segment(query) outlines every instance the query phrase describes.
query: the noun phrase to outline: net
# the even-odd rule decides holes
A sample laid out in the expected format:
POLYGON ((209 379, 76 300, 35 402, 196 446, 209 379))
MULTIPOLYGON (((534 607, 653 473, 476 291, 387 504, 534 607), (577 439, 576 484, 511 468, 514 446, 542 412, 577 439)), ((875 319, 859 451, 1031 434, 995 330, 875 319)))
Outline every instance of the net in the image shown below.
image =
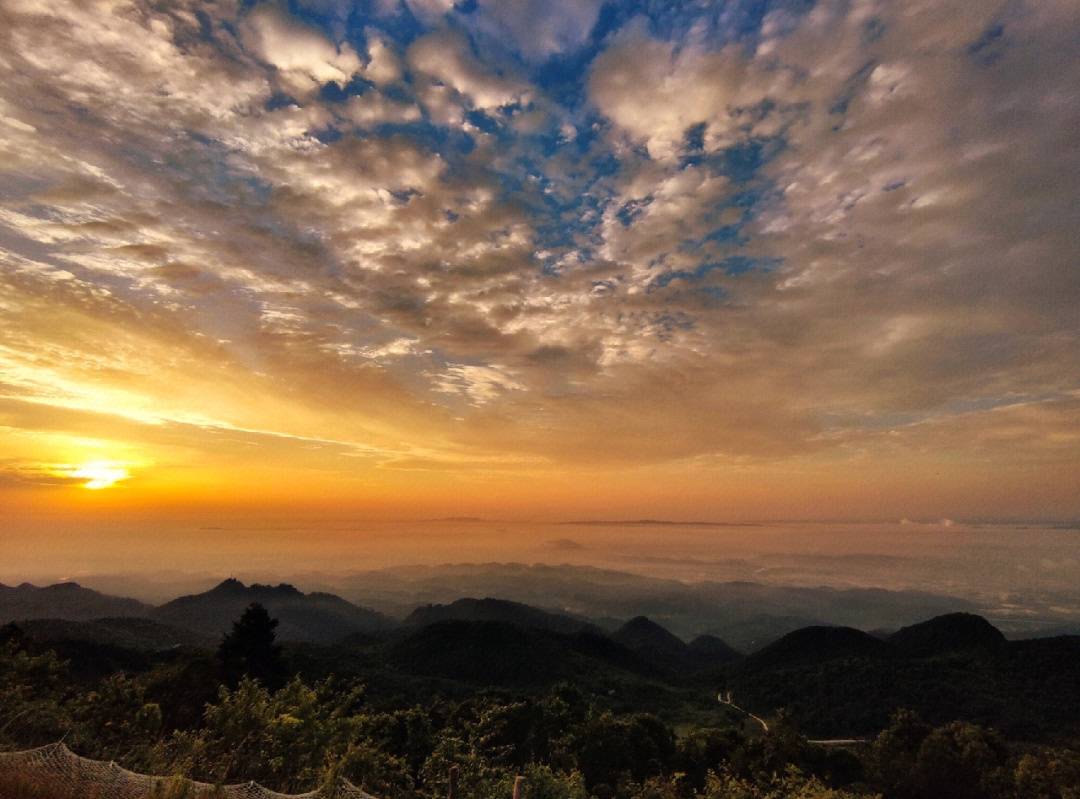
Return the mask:
POLYGON ((190 799, 376 799, 345 780, 340 780, 337 785, 311 792, 293 795, 277 793, 252 782, 222 786, 218 786, 178 777, 150 776, 130 771, 115 764, 83 758, 73 753, 61 742, 20 752, 0 753, 0 777, 14 778, 57 791, 57 795, 87 797, 91 799, 168 799, 175 796, 190 799))

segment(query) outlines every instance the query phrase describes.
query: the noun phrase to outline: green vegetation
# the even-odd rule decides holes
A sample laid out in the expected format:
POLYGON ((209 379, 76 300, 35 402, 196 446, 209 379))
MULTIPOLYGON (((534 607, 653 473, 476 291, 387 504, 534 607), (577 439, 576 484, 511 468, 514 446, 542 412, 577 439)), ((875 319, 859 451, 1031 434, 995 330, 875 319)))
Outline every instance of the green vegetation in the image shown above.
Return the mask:
MULTIPOLYGON (((836 628, 805 629, 742 661, 715 639, 691 648, 643 619, 610 638, 590 627, 518 626, 502 620, 444 620, 399 631, 357 634, 333 646, 276 644, 274 619, 260 606, 250 606, 214 649, 184 646, 148 652, 84 640, 40 642, 13 625, 0 629, 0 750, 22 749, 62 740, 80 755, 121 764, 142 774, 183 775, 213 784, 254 780, 274 790, 295 793, 347 780, 382 798, 411 799, 446 797, 449 768, 458 767, 461 799, 509 799, 515 775, 525 775, 525 799, 813 799, 880 796, 884 799, 1051 799, 1076 799, 1080 778, 1080 748, 1072 732, 1077 655, 1073 639, 1008 643, 986 630, 981 621, 955 619, 902 631, 895 643, 836 628), (770 719, 765 735, 714 697, 723 686, 734 686, 737 700, 770 719), (843 734, 872 732, 865 744, 828 748, 805 739, 817 727, 843 734), (976 699, 1004 685, 1032 689, 982 708, 976 699)), ((6 799, 67 799, 9 773, 0 793, 6 799)))
POLYGON ((1080 637, 1070 636, 1007 642, 996 629, 980 617, 956 613, 900 630, 883 642, 857 630, 845 628, 810 628, 794 632, 742 661, 732 673, 729 684, 745 707, 761 715, 783 706, 806 734, 821 738, 869 735, 882 730, 897 711, 911 708, 935 726, 962 720, 996 728, 1010 739, 1063 743, 1080 739, 1080 637))
POLYGON ((262 604, 254 603, 246 609, 239 619, 234 623, 231 631, 225 635, 217 651, 224 681, 230 688, 235 688, 242 678, 247 677, 258 680, 270 690, 276 690, 283 686, 287 677, 287 666, 282 656, 281 647, 275 643, 275 630, 279 620, 272 619, 262 604))

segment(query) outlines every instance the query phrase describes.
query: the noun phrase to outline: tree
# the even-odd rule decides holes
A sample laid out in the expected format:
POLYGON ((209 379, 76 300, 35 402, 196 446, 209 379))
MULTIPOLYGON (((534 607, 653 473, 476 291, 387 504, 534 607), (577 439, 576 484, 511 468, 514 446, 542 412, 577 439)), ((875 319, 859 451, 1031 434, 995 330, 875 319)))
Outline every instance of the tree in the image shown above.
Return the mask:
POLYGON ((881 732, 871 746, 869 754, 870 782, 892 799, 911 799, 920 795, 920 790, 915 781, 915 760, 923 743, 932 730, 914 711, 902 709, 894 714, 889 727, 881 732))
POLYGON ((275 630, 279 620, 271 618, 266 609, 259 603, 253 603, 233 625, 232 630, 225 635, 218 649, 218 657, 221 662, 223 678, 228 686, 235 688, 244 676, 260 681, 269 691, 276 691, 286 683, 286 666, 279 647, 275 642, 275 630))
POLYGON ((26 638, 18 635, 9 624, 5 634, 9 638, 0 645, 0 751, 11 747, 12 742, 30 742, 37 745, 56 740, 71 726, 69 710, 61 700, 64 692, 65 665, 51 650, 35 655, 25 647, 26 638))
POLYGON ((923 790, 922 795, 931 799, 941 796, 945 792, 956 799, 982 799, 1006 794, 1002 784, 1005 780, 1004 768, 1008 757, 1007 743, 995 732, 969 722, 954 722, 932 731, 920 745, 914 765, 915 778, 923 790))

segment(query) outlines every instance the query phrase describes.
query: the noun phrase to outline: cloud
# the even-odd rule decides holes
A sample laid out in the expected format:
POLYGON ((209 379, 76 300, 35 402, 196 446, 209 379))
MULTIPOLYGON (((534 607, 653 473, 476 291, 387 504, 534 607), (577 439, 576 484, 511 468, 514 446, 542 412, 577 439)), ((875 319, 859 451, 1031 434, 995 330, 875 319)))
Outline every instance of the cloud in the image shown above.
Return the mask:
MULTIPOLYGON (((1072 190, 1060 183, 1061 170, 1073 172, 1077 164, 1066 153, 1059 115, 1076 118, 1080 104, 1059 105, 1064 83, 1076 77, 1060 58, 1066 46, 1033 6, 1017 6, 1004 23, 1006 46, 998 63, 987 66, 971 55, 972 44, 996 21, 990 14, 948 21, 927 8, 927 14, 884 19, 881 36, 871 44, 860 43, 865 16, 825 6, 810 24, 777 44, 777 52, 804 71, 820 60, 821 35, 827 33, 840 41, 828 62, 836 77, 866 75, 858 83, 842 82, 832 91, 844 101, 817 105, 788 135, 786 148, 769 168, 783 197, 755 223, 762 245, 786 258, 777 284, 793 303, 811 298, 819 319, 805 323, 813 338, 846 337, 854 381, 878 393, 872 402, 891 408, 929 407, 965 397, 1001 395, 1021 383, 1032 393, 1067 391, 1054 366, 1064 341, 1044 338, 1073 319, 1075 313, 1042 290, 1050 284, 1072 297, 1077 287, 1064 268, 1074 238, 1055 209, 1072 190), (829 330, 822 319, 850 308, 845 330, 829 330), (1029 357, 1036 349, 1047 353, 1048 361, 1029 357), (866 355, 854 354, 861 341, 866 355)), ((821 87, 809 96, 827 96, 821 87)))
POLYGON ((368 60, 363 69, 363 74, 365 78, 378 86, 384 86, 394 84, 400 81, 403 75, 403 65, 395 49, 385 40, 375 32, 369 30, 368 34, 367 51, 368 60))
POLYGON ((484 110, 497 110, 513 104, 529 104, 535 91, 527 84, 510 76, 501 75, 481 64, 470 51, 469 44, 464 35, 445 30, 423 37, 410 45, 407 55, 409 65, 414 71, 425 75, 437 83, 452 89, 465 99, 469 107, 484 110))
MULTIPOLYGON (((362 65, 358 55, 349 45, 336 46, 321 33, 302 24, 275 3, 264 3, 254 7, 243 19, 240 30, 240 38, 245 47, 264 62, 271 65, 281 72, 284 81, 295 90, 310 91, 330 82, 345 83, 361 70, 362 65)), ((377 73, 381 67, 384 75, 388 69, 380 64, 375 67, 377 73)))
POLYGON ((524 389, 523 385, 515 379, 514 375, 504 367, 497 365, 484 366, 468 365, 451 365, 436 381, 436 390, 447 393, 464 395, 471 404, 481 406, 499 398, 504 392, 524 389))
POLYGON ((589 96, 599 109, 631 143, 644 145, 652 158, 669 161, 685 150, 688 129, 701 124, 709 140, 720 138, 738 122, 738 109, 749 93, 741 87, 746 80, 746 62, 735 45, 721 52, 711 52, 692 45, 680 48, 674 43, 656 39, 649 35, 644 19, 636 19, 614 36, 605 50, 593 63, 588 83, 589 96))
MULTIPOLYGON (((956 4, 819 3, 803 14, 774 8, 746 23, 689 9, 626 21, 592 47, 597 5, 578 3, 563 16, 550 4, 515 15, 517 5, 415 6, 417 37, 398 37, 392 9, 350 29, 339 9, 298 16, 281 5, 14 2, 0 8, 0 310, 0 379, 6 400, 40 408, 24 424, 85 437, 90 426, 74 416, 98 413, 114 442, 149 440, 170 458, 191 459, 199 449, 225 459, 229 440, 261 457, 274 449, 342 476, 356 463, 554 464, 743 469, 898 458, 929 463, 942 451, 963 452, 998 470, 1012 457, 1060 465, 1074 436, 1080 294, 1074 262, 1080 243, 1074 217, 1080 172, 1072 131, 1080 125, 1074 10, 1057 3, 959 10, 956 4), (559 55, 580 59, 581 81, 559 74, 559 55)), ((68 462, 36 455, 25 436, 18 458, 68 462)))
POLYGON ((418 17, 423 20, 430 22, 438 22, 443 16, 451 11, 455 4, 455 0, 403 0, 404 4, 418 17))
POLYGON ((343 115, 361 128, 370 128, 383 124, 401 124, 418 121, 422 118, 421 109, 416 105, 393 101, 380 94, 370 92, 363 95, 355 96, 349 100, 343 115))
POLYGON ((484 0, 468 20, 471 28, 499 38, 508 47, 518 51, 531 60, 542 60, 553 55, 576 50, 586 43, 598 19, 601 5, 600 0, 558 0, 554 2, 538 3, 527 0, 484 0))
POLYGON ((449 22, 467 29, 474 37, 496 42, 499 48, 512 52, 530 61, 542 61, 552 56, 575 51, 585 45, 598 20, 602 3, 597 0, 555 0, 551 2, 539 3, 528 0, 481 0, 466 9, 451 0, 405 0, 405 4, 416 17, 431 26, 438 27, 449 22))
POLYGON ((63 487, 83 484, 86 480, 71 473, 76 468, 69 465, 44 463, 11 459, 0 460, 0 488, 9 487, 63 487))
MULTIPOLYGON (((886 409, 933 408, 961 397, 996 396, 1018 381, 1038 392, 1064 392, 1070 386, 1053 375, 1062 339, 1051 345, 1042 336, 1068 325, 1073 313, 1042 292, 1041 286, 1057 285, 1063 296, 1076 296, 1065 262, 1073 238, 1053 210, 1071 190, 1061 185, 1059 169, 1075 170, 1055 117, 1076 115, 1076 106, 1039 98, 1064 98, 1060 57, 1069 46, 1056 38, 1044 9, 1016 6, 1003 25, 1005 44, 991 66, 973 55, 974 42, 997 22, 989 11, 981 17, 895 16, 885 7, 824 3, 798 21, 767 16, 759 46, 708 50, 699 41, 667 42, 653 38, 639 20, 618 33, 592 65, 589 96, 630 144, 642 144, 655 164, 628 162, 618 195, 605 216, 605 255, 634 263, 637 286, 661 273, 708 277, 748 312, 725 311, 743 341, 777 342, 814 360, 823 412, 831 403, 886 409), (687 188, 679 201, 665 186, 690 186, 695 169, 678 161, 698 151, 726 156, 759 137, 779 135, 784 145, 756 167, 756 177, 771 189, 731 231, 733 244, 695 247, 695 215, 724 204, 740 187, 715 183, 718 190, 702 195, 687 188), (777 265, 771 293, 764 284, 724 281, 718 271, 702 272, 703 259, 721 259, 736 248, 777 265), (1056 352, 1040 365, 1019 355, 1047 345, 1056 352), (760 117, 741 118, 754 102, 763 104, 760 117), (988 306, 1009 310, 1005 315, 987 315, 988 306)), ((783 371, 782 356, 770 368, 783 371)))

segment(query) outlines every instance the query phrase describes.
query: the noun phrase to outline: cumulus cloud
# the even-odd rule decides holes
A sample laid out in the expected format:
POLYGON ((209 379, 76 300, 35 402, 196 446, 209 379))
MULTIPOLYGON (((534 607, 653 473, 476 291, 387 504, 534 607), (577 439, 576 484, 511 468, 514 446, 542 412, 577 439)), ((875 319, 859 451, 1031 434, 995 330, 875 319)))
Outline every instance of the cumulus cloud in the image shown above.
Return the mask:
POLYGON ((393 46, 376 33, 369 31, 367 46, 368 61, 363 68, 363 74, 365 78, 378 86, 391 85, 401 80, 403 73, 403 66, 399 57, 393 46))
POLYGON ((363 128, 369 128, 382 124, 400 124, 417 121, 422 118, 421 108, 414 104, 393 101, 380 94, 369 92, 369 93, 351 98, 342 115, 363 128))
MULTIPOLYGON (((598 5, 580 2, 561 17, 556 6, 481 3, 469 13, 438 3, 410 4, 423 30, 406 44, 377 16, 361 31, 303 21, 281 5, 12 2, 0 8, 0 259, 1 400, 55 409, 54 417, 19 415, 27 426, 62 426, 77 413, 112 415, 115 439, 151 437, 180 460, 202 447, 223 457, 229 435, 253 453, 278 442, 299 463, 310 446, 328 472, 343 459, 370 458, 382 463, 573 462, 692 465, 879 457, 933 458, 935 450, 965 449, 996 465, 1023 451, 1058 464, 1074 439, 1078 312, 1076 205, 1080 171, 1073 133, 1080 125, 1074 10, 1059 4, 1020 3, 959 12, 955 4, 820 3, 798 14, 778 7, 729 35, 715 38, 700 21, 629 20, 589 50, 598 5), (581 85, 547 86, 535 63, 570 54, 588 60, 581 85)), ((45 461, 25 438, 19 459, 45 461)))
POLYGON ((437 83, 452 89, 464 98, 470 107, 485 110, 494 110, 517 103, 527 104, 535 91, 525 82, 510 76, 500 74, 482 65, 470 51, 468 40, 462 35, 447 30, 431 34, 416 41, 408 49, 408 61, 413 70, 428 77, 437 83))
POLYGON ((275 3, 263 3, 252 9, 245 17, 241 25, 241 42, 256 56, 281 72, 284 80, 290 87, 300 90, 311 90, 329 82, 344 83, 361 70, 361 62, 356 52, 348 45, 337 46, 321 33, 300 23, 275 3))
POLYGON ((602 113, 634 144, 644 144, 652 158, 669 161, 685 150, 689 128, 701 124, 709 141, 719 139, 739 122, 739 108, 748 98, 763 99, 744 87, 747 76, 747 64, 736 44, 718 53, 691 45, 683 47, 652 37, 647 30, 645 21, 638 18, 617 34, 606 49, 593 63, 589 79, 589 96, 602 113))
MULTIPOLYGON (((923 14, 897 15, 886 4, 821 4, 800 20, 775 12, 765 20, 762 39, 753 50, 739 44, 712 51, 697 41, 669 42, 654 38, 638 22, 614 36, 591 70, 589 94, 620 136, 645 147, 654 164, 630 162, 616 201, 605 217, 605 253, 633 261, 641 280, 654 280, 658 272, 709 281, 754 303, 739 324, 743 340, 795 344, 814 360, 823 409, 833 402, 877 409, 932 409, 963 398, 1000 395, 1016 379, 1040 393, 1068 390, 1054 368, 1058 354, 1033 362, 1020 354, 1047 344, 1057 353, 1064 342, 1042 338, 1071 324, 1072 311, 1043 293, 1049 283, 1074 296, 1066 264, 1073 237, 1052 210, 1068 192, 1059 176, 1076 168, 1062 137, 1061 116, 1073 118, 1078 108, 1064 99, 1061 53, 1069 48, 1048 26, 1044 8, 1014 6, 1007 15, 948 15, 937 5, 923 14), (730 236, 745 246, 664 247, 675 240, 694 246, 694 216, 716 202, 717 193, 683 194, 683 207, 673 201, 670 187, 694 172, 678 160, 697 152, 724 154, 775 135, 784 143, 757 173, 769 190, 730 236), (736 250, 773 264, 770 293, 760 281, 732 289, 719 269, 702 271, 702 262, 736 250), (990 61, 979 53, 982 39, 999 25, 1004 44, 990 61), (761 113, 746 116, 756 101, 761 113)), ((721 194, 741 190, 717 185, 721 194)))

